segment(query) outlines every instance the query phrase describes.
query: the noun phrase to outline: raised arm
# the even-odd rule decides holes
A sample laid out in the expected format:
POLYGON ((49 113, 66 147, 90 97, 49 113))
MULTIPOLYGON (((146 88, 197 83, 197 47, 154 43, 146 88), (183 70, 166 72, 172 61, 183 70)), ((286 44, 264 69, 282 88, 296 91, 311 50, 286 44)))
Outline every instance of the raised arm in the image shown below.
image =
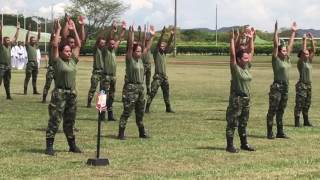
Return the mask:
POLYGON ((237 27, 235 34, 234 40, 235 44, 235 49, 239 49, 240 45, 241 36, 240 33, 239 29, 237 27))
POLYGON ((61 29, 61 27, 59 19, 56 19, 55 21, 55 25, 53 26, 55 26, 54 30, 55 30, 53 39, 51 43, 52 47, 52 58, 55 59, 59 57, 59 51, 58 49, 59 45, 59 41, 61 29))
POLYGON ((3 42, 2 33, 3 24, 1 20, 0 25, 0 44, 4 43, 3 42))
POLYGON ((168 42, 167 46, 166 47, 165 52, 168 53, 170 51, 172 42, 175 35, 175 29, 173 29, 172 31, 171 29, 171 34, 169 39, 168 42))
POLYGON ((26 46, 29 42, 29 34, 31 30, 31 24, 28 25, 28 30, 26 34, 25 43, 26 46))
POLYGON ((316 51, 316 43, 314 39, 313 40, 313 35, 309 32, 307 35, 309 38, 311 42, 311 46, 310 59, 313 60, 314 55, 315 57, 316 51))
POLYGON ((161 45, 163 38, 163 37, 165 33, 165 29, 166 31, 165 25, 162 30, 161 34, 158 41, 156 48, 159 49, 161 45))
POLYGON ((278 55, 279 38, 278 35, 278 23, 276 20, 274 32, 273 43, 273 51, 272 53, 273 57, 277 57, 278 55))
POLYGON ((230 33, 230 50, 229 48, 230 54, 230 64, 236 64, 236 59, 235 48, 234 35, 234 31, 233 29, 230 33))
POLYGON ((249 41, 249 43, 247 51, 250 55, 249 61, 251 61, 254 54, 254 42, 255 30, 253 29, 251 29, 250 32, 249 32, 245 35, 248 37, 249 41))
POLYGON ((146 45, 147 35, 147 29, 145 24, 144 27, 142 42, 142 49, 145 49, 146 45))
POLYGON ((133 34, 134 29, 133 31, 133 26, 130 26, 129 29, 127 43, 127 49, 126 60, 130 60, 132 58, 133 48, 134 32, 133 34))
POLYGON ((85 31, 84 26, 85 22, 84 24, 85 17, 84 16, 80 16, 79 15, 78 20, 80 27, 79 37, 82 43, 84 43, 86 39, 85 31))
POLYGON ((288 46, 288 51, 287 49, 288 56, 291 54, 293 47, 294 40, 297 29, 297 25, 296 22, 293 22, 292 26, 291 27, 291 31, 292 31, 288 46))
POLYGON ((120 45, 120 44, 124 37, 126 30, 126 22, 124 21, 122 21, 122 30, 119 38, 116 42, 115 46, 116 50, 120 45))
POLYGON ((66 40, 70 33, 69 30, 69 26, 70 16, 67 15, 67 12, 65 15, 64 21, 65 19, 65 25, 63 29, 62 35, 62 39, 65 40, 66 40))
POLYGON ((12 43, 15 43, 17 40, 19 35, 20 23, 18 22, 17 21, 16 32, 12 41, 12 43))
POLYGON ((303 51, 307 50, 307 36, 308 35, 304 34, 302 40, 302 49, 303 51))
POLYGON ((73 49, 73 53, 77 59, 80 53, 81 43, 81 41, 77 32, 75 24, 71 18, 69 21, 69 31, 73 32, 74 33, 75 43, 75 47, 73 49))
POLYGON ((37 28, 38 33, 37 37, 37 41, 38 43, 41 37, 41 24, 39 24, 37 28))
MULTIPOLYGON (((146 54, 151 48, 153 40, 155 33, 155 31, 154 26, 150 25, 149 34, 150 32, 150 40, 149 38, 147 45, 146 43, 146 47, 143 49, 143 53, 146 54)), ((145 41, 144 42, 145 44, 145 41)))

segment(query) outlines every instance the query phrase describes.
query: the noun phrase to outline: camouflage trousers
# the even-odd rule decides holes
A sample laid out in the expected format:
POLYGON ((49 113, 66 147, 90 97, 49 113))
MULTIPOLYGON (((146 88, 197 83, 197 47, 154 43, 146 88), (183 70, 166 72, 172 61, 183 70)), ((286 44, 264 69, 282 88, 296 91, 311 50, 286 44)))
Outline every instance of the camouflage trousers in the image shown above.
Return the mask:
POLYGON ((268 127, 272 127, 273 125, 273 117, 276 116, 276 121, 278 129, 283 127, 283 117, 284 111, 287 105, 288 95, 288 85, 287 83, 283 83, 275 82, 270 86, 269 99, 269 109, 267 115, 267 125, 268 127))
POLYGON ((249 117, 250 105, 250 97, 244 97, 235 95, 237 94, 232 93, 229 98, 229 104, 227 108, 226 115, 227 124, 226 131, 226 137, 229 138, 233 137, 234 135, 235 128, 238 128, 238 133, 240 137, 244 137, 247 135, 246 130, 249 117))
POLYGON ((115 95, 116 77, 117 76, 103 75, 102 75, 100 83, 100 90, 104 90, 106 92, 107 96, 107 100, 106 104, 108 109, 106 110, 111 111, 112 111, 112 106, 114 99, 115 95))
POLYGON ((49 66, 47 70, 46 77, 45 85, 44 86, 43 91, 43 95, 47 95, 50 88, 51 84, 54 79, 54 70, 52 66, 49 66))
POLYGON ((31 77, 32 75, 32 83, 34 90, 36 89, 36 85, 38 72, 38 63, 36 62, 28 62, 26 66, 26 74, 24 84, 24 88, 27 89, 28 84, 31 77))
POLYGON ((0 65, 0 87, 2 83, 2 81, 3 81, 7 97, 10 97, 10 88, 11 72, 11 68, 8 66, 4 65, 0 65))
POLYGON ((147 94, 151 93, 147 91, 150 91, 150 87, 151 73, 151 64, 144 64, 144 72, 146 85, 147 93, 147 94))
POLYGON ((151 91, 149 95, 148 96, 147 103, 151 104, 151 103, 153 99, 157 93, 159 87, 161 87, 163 94, 163 98, 166 105, 168 105, 170 104, 169 95, 169 86, 168 77, 164 75, 156 74, 153 76, 153 80, 151 84, 151 91))
POLYGON ((137 126, 139 127, 143 127, 144 106, 145 102, 144 95, 144 89, 142 84, 133 84, 127 83, 124 85, 122 97, 123 105, 123 112, 120 119, 119 124, 120 128, 125 128, 127 123, 127 121, 131 114, 133 110, 134 109, 135 109, 136 121, 137 126))
POLYGON ((52 92, 51 102, 50 103, 48 107, 49 114, 49 118, 48 125, 46 132, 46 138, 54 138, 56 133, 57 133, 61 120, 63 120, 63 130, 67 138, 74 138, 74 133, 73 131, 75 122, 77 106, 76 104, 77 102, 77 94, 75 90, 67 90, 59 89, 55 88, 52 92))
POLYGON ((311 104, 312 88, 311 84, 307 84, 299 81, 296 85, 296 96, 295 103, 296 101, 294 112, 294 116, 296 117, 300 117, 301 111, 304 116, 308 115, 308 112, 311 104))
POLYGON ((101 76, 102 72, 99 70, 94 70, 92 71, 91 80, 91 84, 88 94, 88 99, 92 99, 94 97, 96 90, 96 89, 98 85, 101 80, 102 74, 101 76))

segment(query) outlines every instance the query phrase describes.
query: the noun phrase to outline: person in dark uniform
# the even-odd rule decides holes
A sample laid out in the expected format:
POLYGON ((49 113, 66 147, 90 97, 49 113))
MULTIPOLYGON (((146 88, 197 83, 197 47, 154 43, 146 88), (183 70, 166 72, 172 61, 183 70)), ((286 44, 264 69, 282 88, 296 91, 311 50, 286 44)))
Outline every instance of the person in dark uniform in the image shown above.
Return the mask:
POLYGON ((10 91, 11 71, 11 44, 16 42, 17 39, 19 34, 20 24, 18 21, 17 25, 17 29, 13 40, 11 42, 9 37, 2 37, 2 30, 3 26, 1 21, 0 24, 0 87, 3 81, 6 93, 6 97, 8 100, 12 100, 11 94, 10 91))
POLYGON ((55 33, 54 38, 52 44, 52 49, 53 67, 55 75, 55 87, 52 93, 51 100, 48 108, 50 117, 48 122, 48 126, 46 132, 46 148, 45 153, 49 155, 54 155, 55 153, 53 146, 55 135, 58 130, 61 120, 63 120, 63 130, 67 139, 69 147, 69 151, 76 153, 81 153, 81 150, 77 147, 75 142, 74 127, 76 115, 77 108, 76 73, 77 72, 76 67, 81 46, 81 42, 77 33, 75 25, 71 21, 70 25, 69 30, 73 32, 75 36, 75 46, 72 50, 69 44, 59 43, 59 39, 61 28, 59 21, 60 20, 56 20, 55 25, 55 33))
POLYGON ((153 80, 151 84, 151 91, 149 95, 148 96, 145 110, 145 114, 150 112, 150 107, 151 103, 157 92, 159 87, 161 87, 166 108, 166 112, 170 113, 174 113, 174 111, 171 106, 169 96, 169 84, 168 77, 166 73, 166 54, 169 53, 170 49, 171 43, 175 34, 175 30, 171 30, 171 35, 169 39, 168 44, 164 42, 163 41, 163 37, 165 33, 165 27, 164 27, 161 34, 156 47, 153 53, 154 62, 155 68, 155 73, 153 77, 153 80))
POLYGON ((149 137, 145 131, 144 124, 143 125, 144 107, 145 102, 144 93, 144 89, 143 85, 144 81, 144 68, 143 63, 141 58, 143 54, 146 54, 150 48, 152 44, 152 40, 155 33, 154 28, 150 27, 151 38, 147 46, 142 50, 142 45, 138 43, 134 44, 134 30, 132 26, 129 29, 127 45, 126 64, 126 80, 123 89, 122 99, 123 103, 123 112, 120 119, 119 124, 119 129, 118 138, 121 140, 125 140, 125 135, 124 133, 126 126, 127 121, 134 108, 136 116, 136 123, 138 127, 139 131, 139 138, 147 138, 149 137))
POLYGON ((274 79, 273 83, 270 87, 269 98, 269 109, 267 115, 267 139, 274 139, 273 130, 273 119, 276 115, 277 131, 276 138, 288 138, 283 129, 283 116, 285 109, 287 105, 288 95, 289 75, 289 71, 291 66, 290 55, 293 47, 294 39, 297 28, 295 21, 292 25, 291 28, 292 33, 289 41, 288 48, 283 44, 279 45, 278 28, 278 24, 276 21, 275 25, 273 53, 272 54, 272 66, 274 75, 274 79))
POLYGON ((31 77, 32 77, 33 94, 41 94, 37 91, 37 87, 36 82, 37 84, 38 68, 37 55, 38 43, 40 39, 41 25, 40 27, 40 23, 37 28, 38 34, 37 38, 33 36, 30 37, 30 40, 29 38, 29 34, 31 30, 31 24, 29 24, 28 29, 26 36, 25 42, 26 52, 27 50, 28 61, 26 65, 26 74, 24 82, 24 93, 26 96, 27 92, 28 84, 31 77))
POLYGON ((300 115, 302 111, 302 113, 304 121, 303 125, 306 126, 312 126, 308 114, 311 103, 312 88, 311 84, 312 80, 312 62, 316 52, 316 47, 315 42, 311 33, 307 33, 309 34, 303 36, 303 47, 298 54, 298 58, 299 58, 297 65, 297 66, 299 73, 299 79, 296 85, 296 98, 295 102, 296 102, 294 113, 295 123, 295 127, 300 127, 300 115), (311 49, 307 49, 307 38, 309 38, 311 42, 311 49))
POLYGON ((250 43, 249 47, 245 50, 241 49, 236 52, 234 37, 234 32, 232 31, 230 39, 230 69, 232 78, 231 79, 231 90, 229 99, 229 103, 226 114, 227 125, 226 130, 226 136, 227 144, 226 151, 233 153, 239 152, 238 151, 233 144, 234 132, 237 126, 241 144, 241 149, 249 151, 255 151, 255 149, 248 144, 247 139, 247 123, 249 118, 250 104, 250 87, 252 76, 249 70, 251 68, 247 65, 252 59, 254 52, 253 32, 249 34, 250 43))

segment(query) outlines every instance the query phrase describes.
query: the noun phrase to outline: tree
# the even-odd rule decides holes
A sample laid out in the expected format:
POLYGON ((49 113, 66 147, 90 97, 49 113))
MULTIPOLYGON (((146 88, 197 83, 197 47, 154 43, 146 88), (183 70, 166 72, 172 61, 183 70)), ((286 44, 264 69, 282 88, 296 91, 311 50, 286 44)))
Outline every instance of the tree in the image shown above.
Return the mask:
POLYGON ((74 17, 77 16, 82 15, 87 17, 88 23, 86 26, 86 30, 88 34, 88 38, 96 34, 95 33, 103 28, 107 25, 111 23, 114 19, 118 19, 121 14, 129 7, 119 0, 70 0, 70 1, 72 5, 70 6, 66 9, 67 13, 74 17))

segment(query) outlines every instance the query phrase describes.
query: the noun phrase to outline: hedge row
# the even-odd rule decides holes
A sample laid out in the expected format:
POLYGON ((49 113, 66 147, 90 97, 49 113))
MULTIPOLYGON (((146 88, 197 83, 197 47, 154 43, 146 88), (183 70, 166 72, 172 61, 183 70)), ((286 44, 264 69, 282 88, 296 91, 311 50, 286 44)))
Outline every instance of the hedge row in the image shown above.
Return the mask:
MULTIPOLYGON (((225 55, 229 54, 229 46, 227 45, 217 45, 219 46, 211 45, 177 45, 177 54, 188 54, 209 55, 225 55)), ((255 54, 258 55, 271 55, 273 47, 272 45, 257 45, 259 46, 255 46, 255 54)), ((90 55, 94 52, 92 46, 85 46, 81 48, 81 54, 84 55, 90 55)), ((117 55, 125 55, 126 53, 126 47, 122 44, 117 51, 117 55)), ((296 44, 293 48, 293 53, 298 53, 301 47, 301 45, 296 44)), ((44 53, 44 46, 40 46, 40 48, 44 53)), ((316 55, 320 55, 320 50, 318 50, 316 55)))

